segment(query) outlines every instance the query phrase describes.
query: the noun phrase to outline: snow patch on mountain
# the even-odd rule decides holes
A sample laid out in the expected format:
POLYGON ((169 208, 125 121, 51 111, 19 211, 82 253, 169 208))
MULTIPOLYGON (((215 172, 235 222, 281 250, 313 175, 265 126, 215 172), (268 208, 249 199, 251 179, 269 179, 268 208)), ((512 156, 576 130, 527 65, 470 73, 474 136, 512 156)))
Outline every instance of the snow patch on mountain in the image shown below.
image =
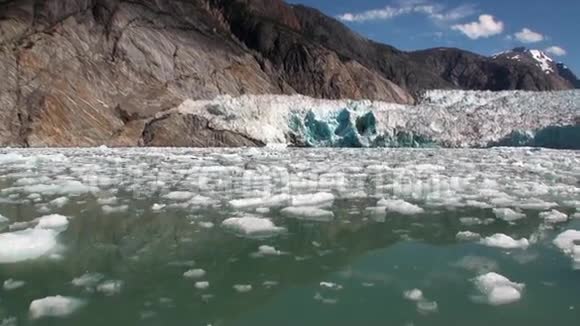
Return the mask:
POLYGON ((532 56, 538 63, 539 67, 545 72, 548 74, 554 72, 554 68, 553 70, 552 65, 554 63, 553 59, 552 59, 543 52, 542 51, 533 49, 534 50, 529 50, 529 52, 532 56))

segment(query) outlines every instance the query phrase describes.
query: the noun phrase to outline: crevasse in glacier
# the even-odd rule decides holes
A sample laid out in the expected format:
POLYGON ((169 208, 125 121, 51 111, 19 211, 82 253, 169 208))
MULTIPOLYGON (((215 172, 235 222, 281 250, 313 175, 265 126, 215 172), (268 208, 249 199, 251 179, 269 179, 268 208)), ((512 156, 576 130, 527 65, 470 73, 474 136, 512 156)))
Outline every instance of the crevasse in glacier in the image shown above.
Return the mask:
POLYGON ((527 146, 562 148, 580 148, 579 128, 577 122, 580 115, 580 91, 540 92, 509 91, 503 92, 457 91, 427 91, 417 105, 410 106, 374 101, 328 100, 316 99, 303 96, 259 95, 249 95, 238 97, 223 96, 209 101, 186 101, 176 109, 179 113, 200 115, 209 120, 213 127, 243 134, 268 144, 278 144, 313 147, 429 147, 433 146, 452 147, 527 146))

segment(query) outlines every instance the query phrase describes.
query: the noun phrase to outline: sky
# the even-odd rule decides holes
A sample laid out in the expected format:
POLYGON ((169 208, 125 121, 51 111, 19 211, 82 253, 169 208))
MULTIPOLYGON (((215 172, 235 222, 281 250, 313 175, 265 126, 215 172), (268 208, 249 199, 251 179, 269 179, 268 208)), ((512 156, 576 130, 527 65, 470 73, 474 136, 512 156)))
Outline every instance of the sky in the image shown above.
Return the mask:
POLYGON ((580 0, 385 0, 294 0, 290 3, 298 3, 319 9, 326 14, 337 18, 360 34, 374 40, 392 45, 403 50, 415 50, 436 47, 457 47, 485 55, 491 55, 520 46, 546 51, 554 60, 563 62, 573 70, 576 74, 580 76, 580 0))

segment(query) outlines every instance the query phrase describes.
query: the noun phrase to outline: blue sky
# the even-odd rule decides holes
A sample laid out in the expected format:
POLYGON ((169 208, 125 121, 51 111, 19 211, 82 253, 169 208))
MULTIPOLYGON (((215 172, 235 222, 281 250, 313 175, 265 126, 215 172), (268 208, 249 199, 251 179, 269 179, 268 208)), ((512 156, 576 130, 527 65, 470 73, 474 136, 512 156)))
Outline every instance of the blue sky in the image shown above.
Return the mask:
POLYGON ((443 46, 448 47, 457 47, 486 55, 490 55, 519 46, 548 50, 550 56, 556 60, 564 62, 579 76, 580 70, 580 0, 481 0, 477 1, 463 0, 294 0, 290 3, 299 3, 316 8, 331 16, 338 18, 357 32, 369 38, 392 45, 404 50, 412 50, 443 46))

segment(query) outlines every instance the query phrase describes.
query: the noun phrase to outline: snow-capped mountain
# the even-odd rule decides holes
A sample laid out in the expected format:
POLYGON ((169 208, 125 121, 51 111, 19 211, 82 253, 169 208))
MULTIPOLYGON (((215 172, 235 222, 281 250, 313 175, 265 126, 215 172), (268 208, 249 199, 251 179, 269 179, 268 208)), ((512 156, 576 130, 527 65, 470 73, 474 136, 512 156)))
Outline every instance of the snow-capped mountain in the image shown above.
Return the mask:
POLYGON ((580 88, 580 82, 573 72, 564 64, 556 61, 543 51, 536 49, 530 49, 523 47, 519 47, 512 50, 503 52, 495 55, 492 58, 497 61, 501 62, 512 61, 533 66, 540 69, 547 75, 553 75, 554 77, 558 77, 568 82, 575 88, 580 88))

